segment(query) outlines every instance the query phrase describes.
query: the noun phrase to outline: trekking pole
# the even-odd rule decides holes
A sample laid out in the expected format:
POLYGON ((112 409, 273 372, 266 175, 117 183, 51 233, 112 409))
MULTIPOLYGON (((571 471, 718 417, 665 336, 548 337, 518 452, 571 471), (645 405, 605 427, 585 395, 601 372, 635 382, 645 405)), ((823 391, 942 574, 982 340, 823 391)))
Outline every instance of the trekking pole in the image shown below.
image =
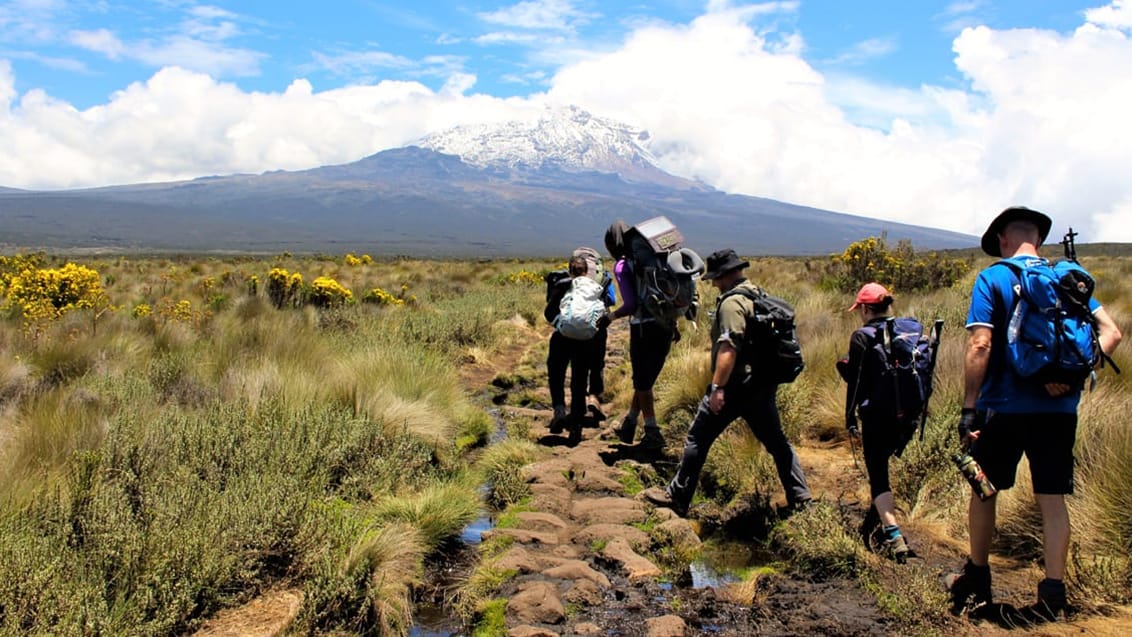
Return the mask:
POLYGON ((1077 257, 1075 247, 1075 237, 1079 234, 1073 231, 1071 226, 1068 231, 1063 237, 1062 241, 1061 241, 1066 259, 1077 264, 1077 257))
POLYGON ((943 319, 936 319, 931 330, 930 341, 931 359, 928 366, 928 373, 930 381, 925 391, 925 395, 923 409, 921 414, 920 431, 920 442, 922 443, 924 439, 930 399, 934 390, 934 372, 938 357, 938 352, 944 321, 943 319))

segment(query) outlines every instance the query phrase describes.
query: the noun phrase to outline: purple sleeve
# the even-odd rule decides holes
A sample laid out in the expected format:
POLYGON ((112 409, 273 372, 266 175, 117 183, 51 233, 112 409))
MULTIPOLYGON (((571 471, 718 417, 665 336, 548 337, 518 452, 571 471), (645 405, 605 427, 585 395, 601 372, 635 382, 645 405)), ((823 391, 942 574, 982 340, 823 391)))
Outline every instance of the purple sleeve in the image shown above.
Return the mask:
POLYGON ((614 274, 621 297, 622 301, 622 305, 619 311, 624 315, 631 315, 635 312, 637 305, 637 301, 633 279, 633 273, 625 258, 617 261, 614 268, 614 274))

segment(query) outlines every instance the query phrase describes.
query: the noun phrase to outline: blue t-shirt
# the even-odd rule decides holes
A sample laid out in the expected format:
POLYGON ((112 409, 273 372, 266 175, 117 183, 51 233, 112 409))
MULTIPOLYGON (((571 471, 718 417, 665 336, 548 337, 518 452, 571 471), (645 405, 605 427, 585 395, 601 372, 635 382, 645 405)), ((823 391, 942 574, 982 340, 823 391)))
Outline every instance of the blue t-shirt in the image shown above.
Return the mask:
MULTIPOLYGON (((986 374, 975 407, 980 410, 992 410, 1004 413, 1072 413, 1076 411, 1080 396, 1079 389, 1057 398, 1049 396, 1043 385, 1023 379, 1014 372, 1005 357, 1007 325, 1019 282, 1018 277, 1010 267, 996 264, 983 270, 976 279, 966 324, 967 329, 980 326, 992 329, 991 353, 986 374)), ((1030 256, 1017 256, 1008 259, 1024 267, 1042 259, 1030 256)), ((1092 297, 1089 310, 1095 312, 1102 306, 1092 297)))

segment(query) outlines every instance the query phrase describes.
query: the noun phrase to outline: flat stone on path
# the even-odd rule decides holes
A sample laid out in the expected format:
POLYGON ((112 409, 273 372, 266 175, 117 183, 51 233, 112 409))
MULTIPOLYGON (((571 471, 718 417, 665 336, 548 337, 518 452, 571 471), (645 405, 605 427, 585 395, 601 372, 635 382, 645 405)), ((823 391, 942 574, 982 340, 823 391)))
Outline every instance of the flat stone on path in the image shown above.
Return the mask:
POLYGON ((522 544, 531 544, 536 543, 548 545, 558 545, 560 542, 557 534, 552 532, 533 531, 515 528, 506 528, 500 529, 496 528, 483 532, 482 537, 485 540, 498 536, 510 536, 516 541, 522 544))
POLYGON ((494 567, 504 571, 509 570, 514 570, 521 573, 536 573, 542 570, 543 566, 540 559, 532 554, 521 546, 512 546, 493 563, 494 567))
POLYGON ((243 606, 222 611, 214 618, 206 622, 204 626, 194 634, 194 637, 274 637, 285 633, 299 612, 303 598, 302 590, 288 589, 268 592, 243 606))
POLYGON ((626 573, 630 582, 637 582, 643 579, 659 577, 662 573, 661 569, 646 558, 636 553, 625 539, 614 539, 602 551, 601 556, 606 559, 619 564, 626 573))
POLYGON ((575 500, 571 513, 573 518, 588 524, 631 524, 645 521, 648 516, 640 502, 628 498, 612 497, 575 500))
POLYGON ((644 532, 636 528, 619 524, 595 524, 586 527, 579 531, 573 538, 573 543, 589 546, 598 541, 611 542, 617 539, 624 539, 631 547, 644 547, 649 545, 650 541, 649 536, 644 532))
POLYGON ((568 527, 568 524, 558 516, 550 513, 530 512, 518 512, 517 517, 520 523, 520 527, 529 530, 538 530, 555 532, 568 527))
POLYGON ((611 584, 608 578, 603 574, 593 569, 586 563, 580 560, 573 560, 543 571, 542 575, 548 577, 571 580, 588 580, 593 582, 604 588, 609 588, 611 584))
POLYGON ((580 604, 589 607, 598 606, 602 601, 602 592, 598 585, 589 580, 581 579, 583 580, 576 580, 573 585, 563 596, 564 601, 571 603, 580 604))
POLYGON ((586 472, 575 479, 575 488, 578 492, 593 493, 620 493, 624 492, 624 486, 619 481, 607 476, 595 473, 586 472))
POLYGON ((557 485, 536 483, 531 485, 532 496, 530 506, 533 510, 551 513, 558 515, 566 515, 570 509, 571 493, 568 489, 557 485))
POLYGON ((519 592, 510 599, 507 604, 507 613, 523 623, 535 623, 556 624, 562 622, 565 618, 565 610, 561 601, 558 597, 556 585, 546 582, 531 582, 520 585, 519 592))
POLYGON ((588 622, 584 622, 574 625, 573 630, 574 634, 582 636, 597 635, 602 632, 601 628, 596 624, 588 622))
POLYGON ((666 615, 661 617, 652 618, 646 619, 647 637, 684 637, 686 634, 686 624, 682 618, 674 615, 666 615))
POLYGON ((700 547, 702 543, 689 521, 678 517, 662 523, 654 529, 653 536, 677 548, 684 549, 692 549, 700 547))

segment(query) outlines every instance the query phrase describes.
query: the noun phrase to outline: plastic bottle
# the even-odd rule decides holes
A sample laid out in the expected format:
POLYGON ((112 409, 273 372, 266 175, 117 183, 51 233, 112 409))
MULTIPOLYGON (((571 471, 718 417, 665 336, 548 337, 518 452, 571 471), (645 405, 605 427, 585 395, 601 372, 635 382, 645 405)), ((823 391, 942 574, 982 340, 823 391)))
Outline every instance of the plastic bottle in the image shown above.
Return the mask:
POLYGON ((985 475, 982 469, 969 453, 957 453, 952 456, 953 463, 957 466, 972 488, 974 492, 980 499, 984 501, 995 495, 998 492, 985 475))

